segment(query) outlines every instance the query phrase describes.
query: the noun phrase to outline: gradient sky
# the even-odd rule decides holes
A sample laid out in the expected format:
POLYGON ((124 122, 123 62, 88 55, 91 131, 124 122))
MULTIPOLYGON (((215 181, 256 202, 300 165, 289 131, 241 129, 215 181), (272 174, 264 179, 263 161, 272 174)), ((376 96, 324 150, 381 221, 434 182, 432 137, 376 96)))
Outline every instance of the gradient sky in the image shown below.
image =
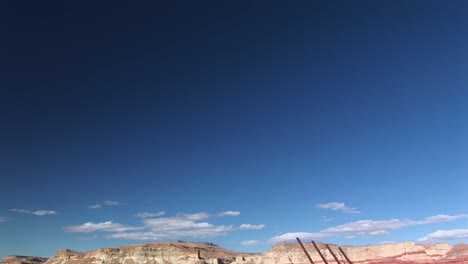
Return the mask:
POLYGON ((52 256, 60 247, 83 251, 109 246, 177 240, 209 241, 232 250, 258 252, 268 249, 275 243, 299 238, 343 245, 360 245, 393 241, 467 243, 468 237, 468 1, 151 1, 123 4, 117 1, 1 1, 0 169, 0 257, 12 254, 52 256))

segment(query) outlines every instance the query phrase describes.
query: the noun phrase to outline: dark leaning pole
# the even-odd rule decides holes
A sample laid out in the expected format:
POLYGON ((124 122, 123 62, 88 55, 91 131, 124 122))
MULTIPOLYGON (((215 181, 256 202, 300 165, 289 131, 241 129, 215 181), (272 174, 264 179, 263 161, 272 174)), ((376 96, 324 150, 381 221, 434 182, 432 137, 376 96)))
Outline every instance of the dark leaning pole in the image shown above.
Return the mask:
POLYGON ((338 247, 338 248, 343 255, 350 264, 353 264, 346 254, 345 253, 341 247, 338 247))
POLYGON ((302 249, 307 257, 311 264, 315 264, 314 263, 312 259, 307 251, 301 241, 297 236, 296 239, 300 245, 302 249))
MULTIPOLYGON (((315 264, 311 257, 299 238, 297 236, 296 238, 297 242, 298 242, 311 264, 315 264)), ((325 264, 329 264, 328 263, 326 259, 314 241, 311 241, 316 250, 324 262, 325 264)), ((337 264, 341 264, 339 260, 331 248, 328 244, 325 244, 325 245, 330 252, 333 257, 337 263, 337 264)), ((351 264, 353 264, 346 254, 342 248, 338 246, 339 251, 340 251, 347 261, 351 264)), ((346 263, 346 261, 343 262, 346 263)))
POLYGON ((328 263, 326 259, 323 255, 318 247, 314 241, 311 241, 314 246, 316 250, 317 251, 324 262, 325 264, 329 264, 328 263))
POLYGON ((337 257, 332 250, 328 244, 326 244, 326 246, 337 263, 340 264, 340 263, 337 257))

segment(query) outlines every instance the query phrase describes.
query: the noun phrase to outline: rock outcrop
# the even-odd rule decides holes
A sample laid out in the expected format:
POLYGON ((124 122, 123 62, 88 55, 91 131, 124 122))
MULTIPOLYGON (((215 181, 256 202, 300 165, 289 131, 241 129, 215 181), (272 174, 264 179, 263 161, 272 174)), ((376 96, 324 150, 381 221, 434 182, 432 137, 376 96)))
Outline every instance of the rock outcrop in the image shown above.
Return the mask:
POLYGON ((173 243, 158 243, 152 244, 132 245, 116 248, 104 248, 99 250, 82 253, 71 251, 59 250, 56 255, 43 264, 138 264, 142 263, 153 264, 169 264, 173 263, 188 264, 219 264, 232 263, 235 259, 238 253, 224 249, 211 243, 202 243, 177 242, 173 243))
POLYGON ((41 264, 47 261, 47 258, 38 257, 28 256, 21 256, 11 255, 13 256, 8 256, 6 257, 2 260, 0 260, 0 264, 41 264))
MULTIPOLYGON (((462 244, 454 247, 448 244, 416 244, 413 242, 406 242, 402 243, 394 243, 364 246, 342 246, 341 248, 353 263, 446 263, 451 263, 452 259, 459 261, 454 263, 468 263, 468 256, 463 254, 468 254, 468 246, 462 248, 462 244), (460 249, 456 250, 457 246, 460 249)), ((263 254, 263 258, 264 263, 284 263, 305 264, 309 263, 301 248, 295 244, 278 244, 271 249, 263 254)), ((309 253, 314 263, 323 263, 323 261, 313 246, 309 243, 304 245, 309 253)), ((326 247, 325 244, 317 243, 319 249, 329 263, 336 263, 330 252, 326 247)), ((348 263, 345 258, 336 245, 330 245, 330 247, 338 258, 341 263, 348 263)))
MULTIPOLYGON (((81 253, 66 249, 58 250, 55 256, 47 260, 42 258, 14 256, 5 258, 0 264, 310 264, 299 245, 294 243, 280 243, 264 253, 240 253, 224 249, 211 243, 173 242, 175 243, 161 243, 132 245, 115 248, 107 248, 81 253)), ((468 245, 462 244, 454 246, 447 244, 416 244, 412 242, 397 243, 365 246, 342 246, 342 251, 355 263, 375 263, 420 263, 435 263, 446 264, 453 263, 468 264, 468 245)), ((324 263, 320 256, 311 243, 305 243, 306 248, 315 263, 324 263)), ((325 244, 317 243, 318 248, 329 264, 336 263, 325 244)), ((341 263, 348 263, 336 245, 329 245, 341 263)))

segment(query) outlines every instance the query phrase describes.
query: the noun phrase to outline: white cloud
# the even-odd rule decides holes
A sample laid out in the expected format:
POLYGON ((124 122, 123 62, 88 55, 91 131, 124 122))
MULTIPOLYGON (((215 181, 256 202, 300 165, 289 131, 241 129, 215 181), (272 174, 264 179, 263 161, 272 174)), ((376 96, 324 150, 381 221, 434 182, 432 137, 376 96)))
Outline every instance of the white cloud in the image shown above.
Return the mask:
POLYGON ((112 206, 111 207, 119 205, 120 203, 116 201, 112 201, 109 200, 105 201, 104 200, 103 204, 108 206, 112 206))
POLYGON ((53 215, 58 213, 57 212, 52 210, 40 210, 32 212, 32 214, 39 216, 49 215, 53 215))
POLYGON ((449 240, 460 239, 464 239, 468 238, 468 229, 455 229, 451 230, 438 230, 423 237, 418 239, 418 241, 425 242, 440 241, 449 240))
POLYGON ((265 228, 266 226, 262 224, 258 225, 244 224, 243 224, 239 226, 239 229, 244 230, 257 230, 265 228))
POLYGON ((377 230, 375 231, 369 232, 369 234, 367 234, 371 237, 375 237, 384 236, 390 234, 387 230, 377 230))
POLYGON ((144 232, 118 233, 110 234, 105 237, 107 238, 112 239, 116 239, 137 240, 163 240, 168 238, 164 236, 154 232, 148 231, 149 232, 144 232))
POLYGON ((100 203, 88 206, 89 209, 97 209, 102 208, 103 205, 111 207, 118 206, 120 203, 116 201, 107 200, 100 203))
POLYGON ((22 209, 10 209, 9 211, 21 213, 32 214, 32 212, 28 210, 22 209))
POLYGON ((225 212, 220 213, 217 215, 221 217, 228 216, 239 216, 240 214, 240 212, 236 211, 227 211, 225 212))
POLYGON ((209 218, 209 214, 208 214, 205 212, 198 212, 200 213, 188 214, 180 214, 176 217, 183 218, 190 220, 195 220, 193 221, 209 218))
POLYGON ((135 215, 138 217, 143 218, 149 218, 161 216, 165 214, 165 212, 163 211, 159 211, 161 212, 153 213, 147 212, 143 212, 135 215))
POLYGON ((113 223, 113 221, 107 221, 100 223, 88 222, 81 225, 70 226, 64 227, 64 230, 68 232, 87 233, 99 231, 110 232, 122 232, 132 230, 137 230, 141 229, 141 227, 137 227, 125 226, 121 224, 117 223, 113 223))
POLYGON ((276 236, 268 240, 269 243, 291 242, 292 242, 296 241, 296 237, 298 237, 303 240, 321 240, 327 237, 327 235, 322 233, 318 233, 298 232, 291 232, 276 236))
MULTIPOLYGON (((64 230, 70 232, 88 233, 102 231, 112 233, 106 236, 107 238, 120 239, 151 240, 163 240, 183 238, 204 238, 222 236, 236 229, 231 225, 217 225, 201 220, 209 217, 208 213, 202 212, 191 214, 179 214, 173 217, 145 218, 147 216, 155 214, 151 213, 143 213, 139 214, 142 218, 142 225, 138 226, 127 226, 110 221, 99 223, 90 222, 80 225, 64 227, 64 230)), ((158 213, 162 215, 162 212, 158 213)))
POLYGON ((108 238, 128 239, 135 240, 163 240, 183 238, 189 237, 194 238, 203 238, 223 236, 234 230, 232 226, 216 226, 210 223, 204 222, 196 222, 184 218, 174 217, 172 218, 144 219, 144 231, 115 233, 105 236, 108 238))
POLYGON ((306 240, 319 240, 331 237, 342 237, 346 238, 365 237, 373 237, 384 236, 390 234, 390 231, 410 226, 433 224, 433 223, 453 221, 463 218, 467 218, 468 215, 461 214, 459 215, 441 215, 431 216, 419 221, 415 221, 407 219, 403 220, 398 219, 380 220, 361 220, 340 225, 324 229, 320 231, 311 233, 307 232, 299 232, 287 233, 274 237, 269 240, 270 243, 287 242, 295 241, 296 236, 306 240))
POLYGON ((245 240, 247 241, 242 241, 241 240, 240 245, 247 246, 251 246, 265 244, 262 241, 258 240, 245 240))
POLYGON ((338 202, 330 202, 332 203, 322 204, 317 204, 316 207, 322 209, 327 209, 335 211, 338 210, 342 211, 345 213, 361 213, 355 208, 346 206, 344 203, 338 202))
POLYGON ((437 215, 428 217, 421 221, 416 222, 416 223, 421 224, 425 224, 436 223, 441 222, 454 221, 459 219, 468 218, 468 214, 450 215, 441 214, 437 215))
POLYGON ((6 222, 7 221, 7 217, 0 216, 0 222, 6 222))
POLYGON ((203 215, 194 214, 190 215, 184 215, 173 217, 165 218, 145 219, 143 220, 144 226, 155 233, 165 237, 171 238, 192 237, 196 238, 215 237, 225 235, 234 229, 232 226, 227 226, 223 225, 217 226, 207 222, 197 222, 203 215))
POLYGON ((389 220, 383 220, 379 221, 369 220, 361 220, 340 225, 322 230, 321 233, 329 234, 331 236, 335 235, 340 236, 346 236, 369 237, 373 237, 379 234, 383 234, 383 231, 398 229, 411 224, 408 220, 404 221, 397 219, 391 219, 389 220))
POLYGON ((10 211, 15 212, 21 213, 30 214, 38 216, 53 215, 57 214, 57 212, 53 210, 43 210, 31 211, 23 209, 10 209, 10 211))

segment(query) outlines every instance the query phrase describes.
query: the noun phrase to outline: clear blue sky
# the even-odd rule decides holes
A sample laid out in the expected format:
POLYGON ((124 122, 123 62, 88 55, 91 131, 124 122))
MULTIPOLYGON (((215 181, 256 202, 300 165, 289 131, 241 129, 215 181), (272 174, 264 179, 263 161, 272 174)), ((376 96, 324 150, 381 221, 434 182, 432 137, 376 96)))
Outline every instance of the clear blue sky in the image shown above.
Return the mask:
POLYGON ((259 252, 268 249, 276 242, 289 241, 298 236, 304 239, 344 245, 359 245, 389 241, 446 242, 454 244, 468 241, 468 18, 467 1, 275 1, 149 1, 142 3, 123 4, 118 1, 60 1, 56 3, 37 1, 3 1, 1 5, 0 170, 0 257, 12 254, 51 256, 59 247, 83 251, 109 246, 174 240, 209 241, 233 250, 259 252))

